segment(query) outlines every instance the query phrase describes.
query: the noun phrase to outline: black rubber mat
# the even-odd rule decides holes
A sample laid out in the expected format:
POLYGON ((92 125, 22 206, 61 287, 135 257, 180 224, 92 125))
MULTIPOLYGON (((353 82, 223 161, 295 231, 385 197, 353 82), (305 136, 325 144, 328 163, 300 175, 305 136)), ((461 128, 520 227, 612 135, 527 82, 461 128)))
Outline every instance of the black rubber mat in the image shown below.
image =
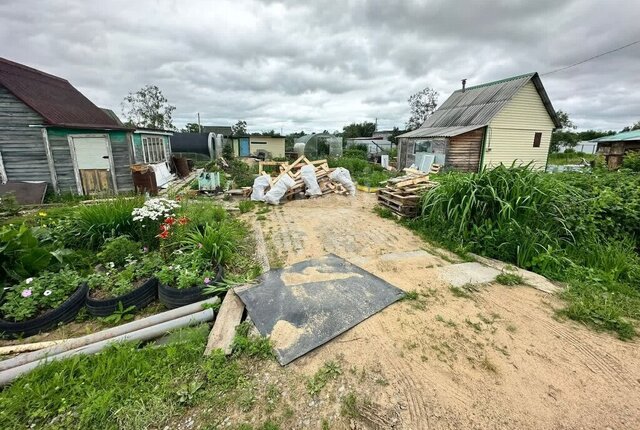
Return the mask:
POLYGON ((283 269, 273 270, 266 273, 262 284, 235 291, 246 306, 249 316, 261 334, 272 337, 279 362, 283 365, 287 364, 349 329, 403 297, 405 293, 387 282, 333 254, 321 258, 304 261, 283 269))

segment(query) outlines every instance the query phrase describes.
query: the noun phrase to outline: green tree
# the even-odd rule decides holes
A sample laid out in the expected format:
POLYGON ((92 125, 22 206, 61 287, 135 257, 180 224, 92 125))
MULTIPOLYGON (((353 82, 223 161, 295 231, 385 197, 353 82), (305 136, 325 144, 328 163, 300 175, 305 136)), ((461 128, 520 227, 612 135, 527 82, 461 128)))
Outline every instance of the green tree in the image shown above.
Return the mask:
POLYGON ((576 127, 569 117, 568 113, 557 109, 556 114, 560 123, 560 128, 552 133, 550 148, 550 152, 558 152, 561 146, 575 147, 580 140, 578 134, 572 131, 570 131, 576 129, 576 127))
MULTIPOLYGON (((343 127, 342 135, 343 139, 359 137, 370 137, 375 131, 377 125, 373 122, 368 122, 367 121, 360 123, 352 123, 348 125, 343 127)), ((326 129, 324 133, 328 133, 326 129)))
POLYGON ((182 128, 181 132, 190 133, 199 133, 201 129, 200 125, 196 123, 187 123, 183 129, 182 128))
POLYGON ((437 108, 437 104, 439 93, 428 87, 426 87, 417 93, 410 96, 408 100, 411 115, 406 125, 407 130, 413 130, 419 128, 433 113, 437 108))
POLYGON ((247 125, 246 121, 242 120, 239 120, 236 124, 231 126, 231 129, 232 135, 236 136, 241 135, 246 135, 247 133, 247 125))
POLYGON ((127 120, 126 124, 130 126, 166 130, 175 130, 172 121, 172 114, 176 107, 171 105, 158 87, 154 85, 147 85, 134 93, 131 92, 125 97, 121 105, 123 115, 127 120))

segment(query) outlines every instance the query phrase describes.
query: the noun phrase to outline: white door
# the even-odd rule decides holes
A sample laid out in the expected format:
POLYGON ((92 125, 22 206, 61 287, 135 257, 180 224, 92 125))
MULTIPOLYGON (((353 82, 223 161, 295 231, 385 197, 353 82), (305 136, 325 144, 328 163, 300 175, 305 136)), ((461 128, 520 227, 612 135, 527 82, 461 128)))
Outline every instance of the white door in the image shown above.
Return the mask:
POLYGON ((113 177, 113 173, 111 170, 112 162, 110 158, 110 146, 108 137, 100 135, 101 136, 70 136, 71 147, 75 154, 76 167, 78 171, 76 178, 79 183, 78 191, 84 194, 88 194, 113 191, 112 181, 113 177))

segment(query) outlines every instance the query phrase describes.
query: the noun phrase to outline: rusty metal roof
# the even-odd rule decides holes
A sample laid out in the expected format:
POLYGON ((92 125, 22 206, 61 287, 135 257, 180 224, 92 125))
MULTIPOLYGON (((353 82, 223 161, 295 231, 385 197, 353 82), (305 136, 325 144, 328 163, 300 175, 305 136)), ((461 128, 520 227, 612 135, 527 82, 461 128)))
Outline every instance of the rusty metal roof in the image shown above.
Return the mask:
MULTIPOLYGON (((536 88, 544 104, 556 127, 560 127, 560 123, 537 73, 530 73, 467 88, 463 90, 457 90, 431 115, 419 129, 403 134, 397 137, 427 137, 425 136, 408 136, 421 129, 447 128, 476 126, 471 130, 487 125, 513 98, 525 84, 531 81, 536 88)), ((432 132, 418 132, 423 134, 432 132)))
POLYGON ((75 88, 66 80, 61 78, 0 57, 0 84, 24 103, 43 117, 46 125, 52 125, 76 128, 126 129, 93 103, 75 88))

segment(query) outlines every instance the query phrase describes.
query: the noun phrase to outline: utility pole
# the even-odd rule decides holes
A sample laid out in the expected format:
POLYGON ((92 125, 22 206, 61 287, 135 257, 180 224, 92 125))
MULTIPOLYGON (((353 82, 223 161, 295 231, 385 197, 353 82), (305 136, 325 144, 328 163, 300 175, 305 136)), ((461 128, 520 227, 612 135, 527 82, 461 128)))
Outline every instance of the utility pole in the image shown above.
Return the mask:
POLYGON ((203 132, 202 131, 200 119, 200 115, 198 111, 197 116, 197 120, 199 133, 203 132))

